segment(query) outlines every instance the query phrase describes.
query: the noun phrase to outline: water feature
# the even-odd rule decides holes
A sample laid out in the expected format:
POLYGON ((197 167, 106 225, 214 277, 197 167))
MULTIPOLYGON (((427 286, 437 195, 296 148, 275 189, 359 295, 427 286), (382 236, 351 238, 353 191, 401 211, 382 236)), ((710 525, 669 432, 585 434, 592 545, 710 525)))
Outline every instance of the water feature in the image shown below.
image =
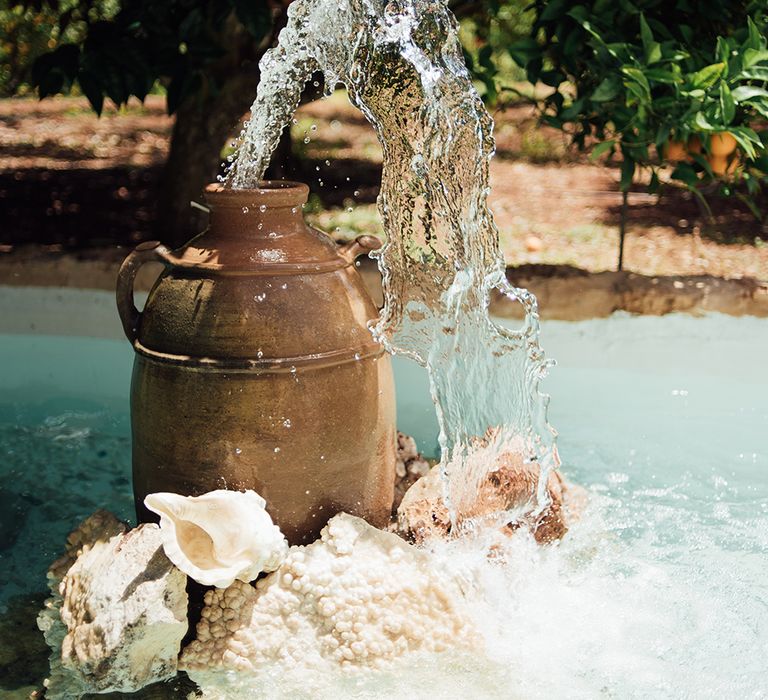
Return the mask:
MULTIPOLYGON (((589 508, 558 547, 538 547, 525 537, 510 545, 507 564, 484 560, 485 553, 456 541, 439 553, 447 567, 474 569, 480 578, 476 613, 485 629, 487 655, 408 658, 390 670, 347 676, 301 672, 282 676, 268 669, 230 697, 246 697, 261 689, 265 697, 452 697, 515 698, 561 697, 680 698, 763 697, 768 634, 765 575, 768 558, 768 461, 764 437, 768 424, 768 370, 763 358, 768 339, 768 322, 751 318, 669 316, 664 318, 619 317, 575 323, 543 322, 541 332, 560 365, 543 386, 556 396, 551 416, 561 428, 560 447, 568 457, 566 476, 590 489, 589 508)), ((0 553, 0 567, 7 576, 0 591, 3 616, 13 612, 15 594, 44 590, 44 571, 74 523, 100 506, 131 517, 128 414, 131 350, 120 338, 111 294, 65 290, 5 290, 1 331, 14 321, 13 309, 26 308, 22 321, 50 334, 61 319, 91 317, 93 334, 115 330, 111 338, 29 334, 20 324, 0 337, 0 479, 21 497, 17 540, 0 553), (68 477, 47 487, 51 476, 60 473, 68 477), (34 310, 49 307, 49 319, 34 310)), ((424 371, 410 361, 394 358, 400 416, 433 455, 437 430, 424 371)), ((30 654, 18 627, 2 640, 19 645, 20 659, 30 654)), ((30 617, 29 634, 37 633, 30 617)))
MULTIPOLYGON (((442 0, 298 0, 290 5, 287 27, 281 32, 277 47, 266 53, 260 65, 261 78, 250 121, 241 134, 238 152, 226 180, 235 188, 257 186, 282 131, 290 122, 304 86, 318 70, 323 74, 327 93, 341 83, 376 130, 384 156, 379 210, 388 240, 377 256, 383 279, 385 304, 373 333, 393 354, 404 354, 427 368, 439 421, 444 493, 454 524, 472 525, 462 514, 475 499, 479 482, 494 467, 495 455, 512 450, 541 465, 538 494, 531 494, 530 517, 534 518, 548 505, 545 487, 549 471, 558 465, 553 431, 546 419, 547 398, 537 388, 548 366, 540 346, 536 300, 530 293, 507 283, 497 232, 487 203, 489 163, 494 151, 491 119, 470 79, 458 40, 456 20, 442 0), (496 289, 523 304, 527 316, 520 329, 499 327, 488 315, 489 296, 496 289), (482 460, 470 456, 482 446, 482 460)), ((498 516, 507 521, 522 514, 503 513, 498 516)))

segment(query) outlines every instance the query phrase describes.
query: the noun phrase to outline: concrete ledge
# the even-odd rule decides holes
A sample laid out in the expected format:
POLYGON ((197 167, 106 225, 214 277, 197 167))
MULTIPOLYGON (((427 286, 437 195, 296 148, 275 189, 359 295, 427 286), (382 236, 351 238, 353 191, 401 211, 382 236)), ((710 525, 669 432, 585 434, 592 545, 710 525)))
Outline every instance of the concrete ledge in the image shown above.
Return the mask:
MULTIPOLYGON (((606 317, 617 311, 648 315, 662 315, 675 312, 695 315, 716 312, 737 316, 746 315, 768 318, 768 283, 749 278, 727 280, 707 275, 685 276, 645 276, 630 272, 610 272, 592 273, 566 266, 524 266, 507 270, 507 277, 513 285, 529 289, 537 296, 541 318, 556 320, 578 320, 606 317)), ((491 310, 494 314, 508 318, 523 318, 520 304, 499 295, 492 300, 491 310)))
MULTIPOLYGON (((737 316, 744 315, 768 317, 768 282, 747 278, 726 280, 707 275, 650 277, 630 272, 610 272, 592 273, 568 266, 529 265, 507 269, 507 277, 514 286, 527 288, 538 297, 541 319, 578 320, 606 317, 617 311, 653 315, 681 312, 695 315, 716 312, 737 316)), ((38 249, 27 249, 0 256, 0 285, 19 287, 26 286, 113 290, 118 268, 127 251, 107 250, 81 255, 42 252, 38 249)), ((380 304, 382 296, 379 273, 373 260, 361 258, 359 268, 375 301, 380 304)), ((521 306, 516 302, 498 295, 492 300, 491 313, 506 318, 522 318, 521 306)), ((136 292, 149 291, 161 269, 159 265, 149 264, 142 267, 136 279, 136 292)))

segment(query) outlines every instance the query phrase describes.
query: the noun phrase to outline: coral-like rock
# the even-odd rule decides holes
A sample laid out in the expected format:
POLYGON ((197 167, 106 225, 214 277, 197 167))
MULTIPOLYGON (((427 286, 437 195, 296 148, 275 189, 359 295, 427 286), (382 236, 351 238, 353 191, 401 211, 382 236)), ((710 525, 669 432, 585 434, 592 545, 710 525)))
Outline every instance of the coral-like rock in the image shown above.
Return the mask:
POLYGON ((397 440, 397 455, 394 500, 391 514, 395 514, 407 490, 419 479, 429 473, 430 465, 419 452, 414 438, 398 431, 397 440))
POLYGON ((260 573, 273 571, 280 565, 288 550, 288 543, 265 509, 266 501, 254 491, 215 490, 197 497, 183 496, 171 493, 153 493, 144 498, 146 507, 160 516, 160 527, 163 546, 166 555, 179 569, 202 585, 226 588, 236 580, 248 582, 256 579, 260 573))
MULTIPOLYGON (((54 598, 37 620, 60 663, 52 663, 52 673, 47 683, 46 697, 51 699, 76 697, 85 692, 135 691, 150 683, 172 677, 176 672, 181 641, 187 630, 186 576, 172 565, 163 552, 160 531, 157 525, 143 525, 125 534, 116 534, 105 541, 104 523, 92 522, 88 524, 97 530, 95 541, 88 541, 89 527, 80 527, 70 543, 82 552, 67 571, 59 586, 60 599, 54 598)), ((115 525, 108 522, 106 532, 115 525)))
MULTIPOLYGON (((460 515, 465 520, 492 520, 501 514, 516 511, 521 512, 534 503, 538 484, 539 464, 524 459, 522 453, 515 451, 506 451, 494 458, 494 468, 482 478, 471 503, 465 503, 460 515)), ((406 492, 398 510, 398 529, 403 536, 418 543, 433 537, 445 537, 451 532, 452 524, 444 499, 440 468, 436 466, 431 469, 428 475, 420 479, 406 492)), ((527 522, 538 542, 544 543, 559 539, 567 532, 568 526, 563 502, 569 488, 556 470, 550 474, 547 484, 547 490, 550 502, 544 513, 533 522, 527 522)), ((504 526, 510 533, 522 523, 517 522, 504 526)))
POLYGON ((45 601, 44 607, 38 615, 37 624, 51 650, 49 675, 45 682, 47 700, 75 698, 90 690, 80 674, 62 665, 61 646, 68 629, 61 620, 61 609, 63 600, 60 590, 62 579, 80 555, 88 551, 99 542, 105 543, 115 536, 125 533, 128 527, 110 512, 100 509, 84 520, 67 538, 65 553, 51 565, 47 574, 48 583, 52 596, 45 601))
POLYGON ((301 664, 305 666, 339 665, 376 666, 412 652, 474 647, 478 638, 468 615, 461 584, 436 568, 429 555, 404 542, 398 536, 375 529, 360 519, 343 513, 332 518, 322 532, 321 539, 305 547, 292 547, 280 568, 253 586, 238 581, 226 590, 208 591, 196 639, 183 652, 180 665, 195 680, 195 673, 217 668, 252 671, 271 663, 301 664))
POLYGON ((68 535, 63 556, 53 562, 48 571, 48 585, 54 594, 58 593, 60 583, 66 573, 80 555, 87 551, 98 542, 106 542, 114 536, 125 533, 128 529, 127 525, 110 512, 103 509, 100 509, 87 518, 73 531, 68 535))

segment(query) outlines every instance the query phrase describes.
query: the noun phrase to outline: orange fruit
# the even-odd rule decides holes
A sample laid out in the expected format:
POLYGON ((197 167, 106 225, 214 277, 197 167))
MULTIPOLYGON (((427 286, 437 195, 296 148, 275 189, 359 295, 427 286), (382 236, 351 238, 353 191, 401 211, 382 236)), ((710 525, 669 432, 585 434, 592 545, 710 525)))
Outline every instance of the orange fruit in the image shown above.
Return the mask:
POLYGON ((737 143, 734 137, 729 132, 720 132, 712 135, 710 141, 710 152, 716 156, 728 156, 736 149, 737 143))
POLYGON ((685 142, 669 139, 666 144, 664 150, 664 156, 667 161, 672 162, 679 162, 687 159, 688 155, 685 142))

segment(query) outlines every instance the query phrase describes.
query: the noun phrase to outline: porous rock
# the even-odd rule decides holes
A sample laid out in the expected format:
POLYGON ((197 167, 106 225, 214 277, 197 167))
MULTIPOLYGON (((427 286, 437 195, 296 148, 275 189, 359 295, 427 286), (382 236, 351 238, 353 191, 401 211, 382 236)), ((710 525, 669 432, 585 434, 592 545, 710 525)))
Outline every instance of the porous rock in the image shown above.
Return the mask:
MULTIPOLYGON (((470 503, 464 505, 461 511, 461 518, 465 520, 480 520, 493 518, 501 514, 531 508, 535 501, 540 469, 539 464, 524 459, 522 452, 506 451, 494 458, 494 466, 481 480, 470 503)), ((446 537, 451 533, 452 525, 448 509, 444 500, 440 466, 434 466, 426 476, 416 481, 405 494, 397 512, 398 530, 407 539, 420 543, 432 537, 446 537)), ((570 489, 557 471, 552 471, 547 482, 547 491, 550 503, 543 513, 533 521, 524 519, 503 526, 505 531, 512 532, 523 524, 531 529, 537 541, 545 543, 562 538, 568 529, 567 511, 563 503, 570 489)))
POLYGON ((300 664, 305 667, 379 666, 410 653, 472 647, 477 643, 477 633, 468 616, 462 584, 436 568, 427 555, 395 535, 374 528, 361 519, 343 513, 332 518, 322 532, 321 539, 309 545, 292 547, 280 568, 254 585, 238 582, 224 590, 218 589, 207 592, 196 639, 183 651, 180 666, 193 679, 213 669, 255 671, 268 664, 300 664))
POLYGON ((422 477, 429 473, 430 465, 419 452, 414 438, 398 431, 397 440, 395 479, 395 489, 392 513, 394 516, 407 490, 422 477))
MULTIPOLYGON (((133 692, 151 683, 169 678, 176 674, 181 641, 187 630, 186 576, 172 565, 163 552, 158 525, 147 524, 125 533, 118 533, 106 538, 104 529, 96 533, 95 541, 79 543, 79 555, 63 576, 56 595, 49 602, 37 621, 53 651, 51 676, 48 680, 46 697, 51 699, 76 697, 84 692, 101 693, 112 691, 133 692)), ((52 581, 66 563, 59 559, 50 577, 52 581)), ((80 527, 81 539, 88 538, 88 527, 80 527)), ((106 532, 115 525, 108 522, 106 532)))
POLYGON ((52 595, 46 601, 37 618, 37 623, 51 652, 49 663, 49 674, 45 681, 47 699, 54 700, 78 697, 88 691, 89 687, 80 674, 63 665, 61 652, 62 642, 67 633, 67 628, 60 617, 63 600, 60 589, 64 576, 80 555, 88 551, 99 542, 108 542, 111 538, 127 531, 127 525, 107 510, 100 509, 83 521, 67 538, 64 554, 51 565, 47 573, 47 582, 52 595))

